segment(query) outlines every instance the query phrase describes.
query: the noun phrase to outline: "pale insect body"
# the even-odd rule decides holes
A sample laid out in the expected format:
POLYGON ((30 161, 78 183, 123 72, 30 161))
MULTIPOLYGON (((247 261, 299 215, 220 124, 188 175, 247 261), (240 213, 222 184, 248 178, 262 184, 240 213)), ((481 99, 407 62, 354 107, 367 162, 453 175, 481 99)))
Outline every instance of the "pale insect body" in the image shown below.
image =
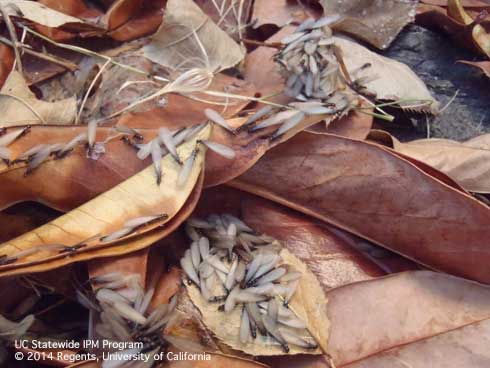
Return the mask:
POLYGON ((163 152, 160 146, 159 140, 158 139, 154 139, 151 143, 151 155, 155 173, 156 177, 157 185, 160 185, 162 178, 162 165, 161 161, 162 161, 163 152))
POLYGON ((224 118, 219 113, 214 110, 208 108, 203 111, 208 119, 224 128, 226 130, 230 132, 234 133, 236 132, 234 128, 230 126, 224 118))
POLYGON ((172 134, 168 128, 164 127, 159 129, 159 137, 161 142, 163 143, 167 150, 174 159, 180 164, 182 163, 181 160, 178 155, 175 143, 174 142, 172 134))
POLYGON ((207 140, 198 141, 203 144, 208 148, 214 152, 228 159, 234 159, 236 155, 235 151, 231 148, 225 145, 223 145, 219 143, 207 140))
POLYGON ((180 171, 179 175, 177 179, 177 186, 179 187, 183 187, 187 182, 191 174, 198 151, 197 149, 194 149, 189 156, 185 161, 180 171))
POLYGON ((87 139, 89 148, 91 149, 94 147, 96 139, 97 127, 98 125, 96 120, 92 120, 88 122, 87 127, 87 139))
POLYGON ((273 139, 277 138, 281 136, 298 125, 303 121, 305 117, 305 113, 301 112, 297 112, 297 113, 285 121, 281 127, 272 135, 271 139, 273 139))
POLYGON ((11 154, 11 150, 10 149, 6 147, 0 146, 0 158, 7 161, 10 161, 11 154))
POLYGON ((199 238, 191 232, 192 244, 181 260, 181 265, 188 278, 198 285, 202 298, 209 303, 225 302, 217 309, 228 314, 237 308, 241 308, 239 329, 237 339, 244 344, 257 342, 281 346, 285 352, 289 351, 288 340, 293 344, 293 336, 307 339, 294 341, 301 348, 307 349, 316 347, 316 342, 309 332, 305 322, 289 309, 288 304, 298 287, 302 274, 290 266, 282 264, 282 258, 279 253, 281 248, 280 244, 272 237, 256 234, 246 223, 231 215, 210 215, 206 220, 191 218, 186 226, 198 230, 207 236, 199 238), (278 329, 288 329, 290 335, 287 341, 278 329), (259 340, 254 340, 259 332, 262 336, 259 340), (245 251, 244 241, 249 252, 245 251))
POLYGON ((0 136, 0 146, 5 147, 6 147, 25 134, 30 130, 30 127, 25 127, 27 128, 18 129, 0 136))

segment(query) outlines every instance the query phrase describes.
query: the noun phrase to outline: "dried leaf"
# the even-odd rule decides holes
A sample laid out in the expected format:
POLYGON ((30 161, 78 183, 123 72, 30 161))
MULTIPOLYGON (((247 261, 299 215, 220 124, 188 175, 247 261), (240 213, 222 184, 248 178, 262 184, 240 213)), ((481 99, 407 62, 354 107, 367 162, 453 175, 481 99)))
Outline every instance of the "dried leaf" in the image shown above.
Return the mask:
POLYGON ((176 71, 180 71, 195 68, 201 68, 213 72, 221 71, 237 64, 244 58, 244 51, 204 13, 200 9, 192 0, 169 0, 165 11, 164 20, 158 31, 152 38, 151 43, 145 46, 143 50, 146 57, 155 62, 176 71))
MULTIPOLYGON (((327 301, 315 275, 310 271, 306 265, 284 248, 280 253, 284 263, 291 266, 303 274, 295 294, 289 303, 291 308, 307 325, 309 330, 322 349, 326 349, 329 323, 326 317, 326 309, 327 301), (322 330, 316 327, 322 325, 322 330)), ((216 305, 210 303, 203 297, 199 288, 193 285, 185 285, 192 301, 202 314, 202 319, 207 328, 211 330, 216 337, 235 350, 240 350, 252 355, 280 355, 285 354, 280 346, 261 342, 258 338, 251 343, 243 344, 240 340, 239 335, 241 316, 242 312, 241 308, 236 308, 225 316, 221 311, 217 310, 216 305)), ((306 351, 291 344, 289 354, 320 354, 320 349, 306 351)))
MULTIPOLYGON (((393 275, 369 281, 360 282, 337 288, 327 293, 330 324, 329 346, 327 352, 332 362, 337 367, 354 368, 386 368, 425 367, 427 362, 436 367, 449 367, 454 368, 467 367, 482 368, 487 367, 490 361, 490 356, 487 348, 490 325, 489 319, 490 291, 486 286, 446 275, 425 271, 417 271, 393 275)), ((273 367, 331 367, 325 357, 300 359, 296 362, 296 357, 288 357, 287 361, 282 360, 268 361, 273 367)))
POLYGON ((12 49, 4 44, 0 44, 0 87, 1 89, 7 79, 12 69, 15 60, 14 55, 12 49))
POLYGON ((76 99, 74 97, 52 102, 48 102, 37 99, 35 95, 31 92, 21 74, 13 70, 0 91, 0 107, 2 111, 2 120, 0 123, 0 127, 4 127, 29 124, 40 124, 48 122, 55 124, 70 124, 74 121, 77 111, 76 99))
POLYGON ((490 219, 490 210, 470 196, 449 186, 429 175, 407 160, 378 145, 324 134, 314 134, 302 132, 288 142, 271 150, 251 169, 229 184, 237 188, 262 196, 323 220, 431 267, 468 278, 488 283, 490 278, 486 240, 489 234, 485 225, 490 219))
POLYGON ((490 61, 471 62, 469 61, 458 61, 458 62, 469 65, 476 68, 480 69, 489 79, 490 77, 490 61))
POLYGON ((354 139, 364 140, 369 135, 373 122, 373 117, 374 116, 353 110, 348 115, 333 121, 328 124, 322 122, 309 128, 308 131, 319 133, 326 133, 338 135, 354 139))
POLYGON ((309 2, 305 3, 305 4, 293 1, 285 0, 255 0, 253 8, 253 13, 252 18, 256 21, 253 27, 258 28, 263 25, 269 25, 271 24, 280 27, 286 26, 293 21, 300 22, 311 16, 317 18, 321 15, 317 8, 310 6, 309 2))
MULTIPOLYGON (((484 9, 490 7, 490 3, 486 0, 461 0, 461 3, 464 8, 473 8, 484 9)), ((421 3, 438 6, 447 7, 449 1, 447 0, 421 0, 421 3)))
MULTIPOLYGON (((182 188, 177 186, 177 179, 181 167, 167 154, 162 160, 162 166, 165 170, 160 187, 156 185, 153 167, 149 167, 93 200, 41 227, 1 245, 2 253, 13 257, 21 251, 35 247, 53 244, 72 245, 87 242, 86 246, 75 251, 74 255, 68 259, 65 258, 66 253, 60 253, 40 250, 11 264, 0 267, 0 274, 4 275, 30 272, 49 269, 55 261, 62 261, 66 264, 77 260, 126 253, 149 245, 159 239, 160 233, 168 233, 169 226, 159 229, 162 225, 168 223, 176 215, 179 222, 187 217, 182 217, 181 210, 192 192, 200 175, 204 159, 204 149, 199 149, 189 179, 182 188), (128 220, 140 217, 166 213, 167 216, 132 232, 122 239, 104 243, 100 240, 100 236, 108 235, 121 229, 128 220), (89 239, 99 234, 96 239, 89 239)), ((182 157, 188 157, 194 149, 198 139, 207 139, 210 133, 210 127, 207 127, 194 138, 177 149, 182 157)))
POLYGON ((434 113, 438 111, 438 104, 432 96, 422 80, 406 65, 400 62, 385 57, 372 52, 366 48, 346 38, 335 37, 336 43, 341 49, 345 63, 349 72, 355 72, 356 78, 372 77, 375 79, 364 84, 368 90, 374 92, 379 100, 409 100, 409 102, 405 102, 399 103, 401 107, 407 106, 407 109, 418 111, 430 111, 434 113), (425 105, 420 107, 412 107, 421 103, 425 103, 425 105), (369 67, 361 68, 368 63, 369 67))
POLYGON ((452 178, 468 191, 480 193, 490 193, 490 134, 479 136, 462 143, 446 139, 423 139, 402 143, 392 136, 392 145, 394 149, 403 154, 412 157, 425 163, 443 172, 452 178))
POLYGON ((149 260, 148 258, 150 249, 146 248, 141 250, 120 256, 103 258, 97 259, 93 259, 87 262, 88 274, 90 279, 115 272, 118 272, 122 275, 133 275, 135 274, 140 276, 141 286, 145 289, 145 284, 148 264, 149 260))
POLYGON ((285 248, 307 265, 308 269, 316 276, 325 290, 355 282, 385 275, 383 271, 363 254, 350 246, 347 242, 338 237, 318 222, 294 211, 257 197, 246 198, 242 203, 243 220, 256 231, 269 235, 279 240, 285 248))
POLYGON ((163 14, 163 10, 166 0, 144 0, 138 12, 132 14, 130 19, 119 27, 109 32, 108 35, 115 40, 120 41, 129 41, 154 33, 158 28, 162 22, 163 14))
POLYGON ((472 26, 471 34, 475 43, 483 54, 490 58, 490 35, 482 25, 476 23, 474 19, 465 11, 460 1, 461 0, 449 0, 448 5, 447 12, 448 16, 459 22, 463 24, 472 26))
POLYGON ((111 6, 106 13, 102 21, 108 26, 105 27, 109 30, 113 30, 121 26, 130 20, 134 14, 140 9, 143 3, 143 0, 116 0, 111 6))
MULTIPOLYGON (((38 2, 55 11, 78 18, 81 22, 83 18, 89 19, 97 17, 102 13, 94 8, 88 8, 83 1, 73 0, 42 0, 38 2)), ((39 32, 53 40, 60 42, 69 40, 77 36, 76 32, 72 33, 58 28, 54 28, 43 25, 36 24, 34 28, 39 32)))
MULTIPOLYGON (((170 360, 165 363, 166 367, 173 368, 189 368, 193 367, 204 368, 231 368, 229 367, 238 368, 267 368, 267 366, 255 361, 234 356, 215 353, 210 353, 210 360, 202 360, 190 362, 186 360, 170 360)), ((102 368, 102 362, 96 362, 90 361, 88 362, 82 362, 68 366, 67 368, 102 368)))
POLYGON ((488 56, 489 50, 489 36, 486 31, 490 26, 490 21, 481 18, 477 21, 473 21, 471 16, 478 17, 479 13, 474 14, 466 13, 465 22, 462 14, 457 15, 457 20, 451 17, 446 9, 438 6, 428 5, 421 5, 418 10, 416 20, 418 24, 431 29, 436 29, 448 34, 459 44, 463 47, 481 53, 488 56))
POLYGON ((52 9, 39 2, 23 0, 0 0, 0 5, 4 6, 10 16, 23 18, 47 27, 57 28, 63 26, 73 26, 71 27, 90 26, 80 19, 63 13, 52 9), (18 14, 17 10, 20 11, 18 14))
POLYGON ((340 31, 345 32, 355 37, 367 42, 380 49, 385 49, 388 47, 405 25, 413 21, 415 15, 418 2, 417 0, 400 1, 386 0, 350 0, 341 2, 334 0, 320 0, 326 15, 339 14, 344 17, 332 27, 340 31))

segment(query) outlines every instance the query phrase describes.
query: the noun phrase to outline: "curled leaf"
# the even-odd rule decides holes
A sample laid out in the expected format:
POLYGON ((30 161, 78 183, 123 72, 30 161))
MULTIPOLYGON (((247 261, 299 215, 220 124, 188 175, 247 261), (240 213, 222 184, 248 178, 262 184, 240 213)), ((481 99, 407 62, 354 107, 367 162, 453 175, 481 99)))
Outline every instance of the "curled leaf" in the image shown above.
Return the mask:
POLYGON ((351 0, 339 2, 335 0, 322 0, 321 3, 324 9, 325 15, 339 14, 343 17, 332 27, 336 30, 347 33, 353 36, 369 43, 380 49, 385 49, 388 47, 405 25, 413 21, 415 14, 418 1, 366 0, 351 0))
POLYGON ((387 149, 377 145, 324 134, 320 135, 302 132, 288 142, 271 150, 251 169, 230 183, 234 187, 262 196, 333 224, 428 266, 464 277, 488 283, 490 279, 487 264, 489 254, 486 245, 487 232, 485 224, 490 220, 490 210, 470 196, 429 175, 407 160, 392 153, 387 149))
POLYGON ((361 79, 365 78, 369 80, 364 85, 368 91, 374 92, 378 100, 391 100, 395 101, 402 100, 400 106, 411 110, 437 112, 438 108, 438 104, 432 96, 423 81, 406 65, 400 62, 385 57, 372 52, 363 46, 346 38, 340 37, 335 37, 335 41, 342 51, 344 61, 349 72, 354 73, 356 79, 361 79))
MULTIPOLYGON (((160 233, 168 231, 169 225, 161 231, 160 227, 179 214, 198 181, 204 161, 204 149, 200 149, 196 156, 195 163, 184 186, 177 187, 177 179, 181 167, 167 154, 162 160, 162 167, 166 170, 160 186, 156 185, 153 170, 151 166, 95 199, 43 226, 1 245, 2 253, 15 262, 0 267, 0 273, 7 274, 23 273, 41 269, 49 269, 55 261, 62 260, 64 264, 70 263, 79 258, 83 259, 105 255, 112 255, 142 248, 159 239, 160 233), (135 228, 121 236, 122 240, 117 237, 109 242, 104 242, 104 236, 121 230, 130 219, 156 214, 166 215, 156 220, 135 228), (65 246, 59 254, 59 247, 53 252, 54 244, 65 246), (73 257, 66 259, 65 255, 75 252, 73 257), (27 253, 20 259, 16 259, 22 252, 27 253), (119 247, 129 242, 131 246, 119 247)), ((195 137, 179 147, 179 154, 186 158, 194 149, 197 140, 209 138, 210 130, 208 126, 195 137)))
MULTIPOLYGON (((326 309, 327 301, 317 279, 307 266, 286 249, 282 249, 280 255, 285 265, 292 267, 302 274, 299 284, 294 295, 289 303, 290 307, 302 321, 306 323, 308 329, 323 350, 327 345, 328 328, 329 322, 326 318, 326 309), (321 325, 321 330, 315 327, 321 325)), ((234 349, 240 350, 252 355, 280 355, 284 353, 279 345, 273 344, 259 337, 251 342, 243 343, 240 339, 239 331, 241 322, 242 308, 235 308, 227 314, 217 309, 216 305, 208 302, 195 285, 187 285, 187 290, 192 301, 202 314, 202 319, 207 328, 211 330, 215 336, 227 345, 234 349)), ((306 350, 290 343, 288 354, 295 354, 304 353, 319 354, 321 350, 315 349, 306 350)))
POLYGON ((399 141, 395 138, 391 136, 391 145, 394 149, 403 154, 423 162, 446 174, 467 190, 471 192, 482 193, 490 193, 489 171, 490 149, 490 135, 487 134, 473 138, 462 143, 446 139, 424 139, 403 143, 399 141))

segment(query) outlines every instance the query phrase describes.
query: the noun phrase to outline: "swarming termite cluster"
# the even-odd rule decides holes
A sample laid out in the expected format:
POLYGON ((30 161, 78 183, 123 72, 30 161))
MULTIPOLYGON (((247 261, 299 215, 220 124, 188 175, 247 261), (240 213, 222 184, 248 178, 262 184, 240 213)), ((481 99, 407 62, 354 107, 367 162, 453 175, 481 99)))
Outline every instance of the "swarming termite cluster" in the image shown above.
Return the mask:
MULTIPOLYGON (((201 123, 192 126, 172 131, 165 127, 160 128, 156 137, 146 143, 142 143, 133 141, 127 137, 123 140, 128 144, 137 150, 137 156, 141 161, 151 156, 155 172, 156 179, 158 186, 161 182, 163 173, 161 165, 162 157, 168 154, 181 166, 176 186, 181 187, 185 185, 191 173, 199 148, 196 146, 189 156, 184 159, 179 156, 177 149, 180 145, 191 140, 206 126, 206 123, 201 123)), ((208 140, 198 140, 197 145, 201 144, 220 155, 228 159, 233 159, 236 153, 230 148, 219 143, 208 140)), ((207 117, 212 121, 223 126, 222 119, 224 122, 225 126, 231 129, 217 112, 211 110, 213 119, 207 117)))
POLYGON ((172 323, 173 315, 177 302, 177 296, 172 297, 168 304, 160 304, 150 312, 149 307, 155 291, 154 289, 144 290, 141 284, 140 276, 136 274, 123 275, 119 271, 94 277, 89 280, 96 289, 95 298, 90 297, 88 292, 77 290, 77 300, 90 311, 88 339, 95 339, 104 338, 112 341, 124 343, 125 348, 119 355, 125 352, 135 356, 139 354, 145 354, 149 357, 148 361, 129 361, 112 362, 111 368, 120 366, 129 367, 134 366, 151 368, 155 363, 154 357, 167 350, 170 345, 179 346, 179 338, 165 334, 165 328, 172 323))
POLYGON ((193 242, 180 262, 188 280, 199 288, 201 296, 207 301, 208 305, 216 304, 216 308, 223 312, 223 318, 237 308, 241 309, 240 328, 237 332, 238 340, 243 344, 280 345, 285 352, 289 352, 291 344, 303 349, 317 349, 317 343, 310 333, 304 321, 288 306, 295 293, 303 274, 285 263, 280 254, 282 247, 278 241, 266 235, 257 234, 241 220, 229 214, 220 215, 213 215, 204 220, 193 218, 187 221, 186 230, 193 242))

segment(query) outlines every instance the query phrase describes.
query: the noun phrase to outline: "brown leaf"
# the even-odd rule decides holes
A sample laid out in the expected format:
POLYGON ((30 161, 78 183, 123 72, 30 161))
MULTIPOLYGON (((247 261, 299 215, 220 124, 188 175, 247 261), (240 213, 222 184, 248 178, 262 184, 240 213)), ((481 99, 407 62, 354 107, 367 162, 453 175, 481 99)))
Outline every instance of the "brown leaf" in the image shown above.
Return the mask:
POLYGON ((166 0, 144 0, 142 5, 138 11, 126 22, 117 28, 109 32, 108 35, 115 40, 120 41, 130 41, 156 32, 162 22, 163 16, 163 10, 166 0))
POLYGON ((0 123, 0 127, 4 127, 29 124, 40 124, 50 122, 56 124, 70 124, 74 121, 77 111, 76 99, 74 97, 54 102, 48 102, 37 99, 28 87, 22 75, 16 71, 12 71, 0 91, 0 108, 2 111, 2 120, 0 123))
MULTIPOLYGON (((345 231, 312 218, 265 199, 246 192, 239 191, 228 186, 218 186, 204 190, 193 216, 204 218, 212 214, 221 213, 229 213, 245 221, 258 232, 263 232, 272 236, 281 241, 286 248, 308 265, 324 285, 337 285, 342 279, 349 280, 357 275, 365 279, 391 273, 419 269, 415 263, 392 252, 384 251, 360 238, 345 231), (284 227, 291 223, 295 226, 288 226, 288 231, 284 231, 284 227), (326 280, 322 275, 332 276, 330 280, 326 280), (340 264, 341 268, 336 266, 340 264)), ((183 251, 179 258, 183 256, 183 251)))
MULTIPOLYGON (((73 152, 63 159, 57 160, 50 159, 29 175, 25 177, 26 163, 20 163, 9 167, 0 161, 0 174, 4 183, 0 192, 0 208, 3 209, 15 203, 27 200, 39 201, 61 211, 68 211, 90 200, 99 194, 108 190, 148 166, 149 162, 137 159, 134 149, 119 140, 111 139, 105 146, 107 152, 96 161, 87 159, 86 147, 76 147, 73 152), (49 183, 56 183, 56 191, 49 183)), ((39 144, 47 144, 66 143, 81 133, 88 131, 85 126, 62 127, 46 126, 34 126, 29 133, 9 146, 12 151, 12 158, 16 158, 22 153, 39 144)), ((97 128, 97 141, 103 141, 115 133, 109 128, 97 128)), ((157 134, 155 130, 148 135, 144 133, 145 138, 149 140, 157 134)))
POLYGON ((107 11, 104 17, 103 22, 107 24, 107 29, 110 31, 115 29, 121 26, 130 20, 134 14, 140 9, 143 3, 143 0, 116 0, 107 11))
MULTIPOLYGON (((153 167, 149 167, 93 200, 41 227, 1 245, 3 253, 10 257, 15 257, 20 251, 51 244, 62 244, 68 246, 79 243, 87 245, 76 250, 72 257, 66 258, 66 253, 59 254, 56 250, 46 251, 41 249, 15 262, 0 267, 0 273, 7 275, 38 271, 54 268, 53 264, 66 264, 83 259, 97 258, 103 256, 122 254, 146 247, 160 238, 162 233, 167 234, 170 226, 161 227, 177 215, 177 223, 183 221, 186 217, 182 210, 195 188, 200 192, 202 172, 204 157, 204 149, 200 149, 196 156, 188 181, 180 188, 176 182, 181 167, 167 154, 162 160, 162 167, 166 169, 160 186, 156 185, 153 167), (127 221, 136 218, 166 213, 166 217, 160 218, 145 226, 134 229, 128 234, 107 243, 102 242, 101 237, 122 229, 127 221)), ((194 149, 198 139, 207 139, 210 133, 210 127, 207 127, 194 138, 179 147, 179 152, 182 157, 188 157, 194 149)))
POLYGON ((484 61, 476 62, 464 61, 462 60, 457 62, 461 63, 466 64, 479 69, 489 78, 490 78, 490 61, 484 61))
POLYGON ((269 25, 271 24, 282 28, 291 22, 291 21, 300 22, 311 16, 317 18, 321 15, 320 11, 315 7, 311 6, 310 2, 300 3, 295 1, 285 0, 255 0, 253 8, 252 19, 257 20, 254 24, 254 28, 258 28, 263 25, 269 25))
MULTIPOLYGON (((278 49, 267 47, 259 47, 245 56, 245 66, 244 75, 245 79, 254 85, 258 93, 262 96, 274 96, 268 100, 278 103, 284 103, 289 102, 291 98, 282 94, 285 86, 285 81, 281 74, 279 65, 273 61, 273 57, 278 49)), ((286 36, 293 32, 294 27, 288 26, 281 29, 266 41, 269 43, 278 42, 286 36)))
POLYGON ((489 51, 488 46, 489 35, 486 31, 490 26, 489 20, 484 20, 477 22, 472 22, 468 20, 471 24, 466 24, 450 17, 445 8, 429 5, 421 5, 418 10, 416 19, 417 23, 428 28, 439 30, 449 35, 461 46, 476 52, 482 53, 488 56, 489 51))
POLYGON ((380 49, 385 49, 388 47, 405 25, 413 21, 417 5, 417 1, 413 1, 369 0, 352 0, 339 2, 335 0, 321 0, 325 15, 340 14, 342 18, 333 28, 340 31, 345 32, 357 38, 367 42, 380 49))
MULTIPOLYGON (((169 94, 167 104, 163 107, 155 107, 147 111, 142 111, 134 113, 128 113, 123 116, 118 124, 134 127, 132 128, 158 128, 163 126, 179 128, 196 124, 203 121, 205 117, 203 111, 207 108, 211 108, 222 112, 222 116, 226 118, 232 118, 250 103, 248 100, 225 99, 220 97, 215 97, 207 95, 203 93, 197 93, 189 97, 173 94, 169 94), (226 105, 224 106, 211 104, 203 101, 207 101, 226 105), (193 96, 198 98, 199 100, 192 99, 193 96)), ((208 89, 214 91, 225 93, 237 94, 242 96, 253 97, 255 93, 255 88, 252 83, 228 76, 222 73, 218 73, 214 77, 208 89)), ((111 88, 107 88, 108 95, 111 88)))
POLYGON ((9 6, 12 2, 12 0, 0 0, 0 4, 4 6, 10 16, 19 16, 20 13, 23 19, 24 18, 39 24, 49 27, 57 28, 66 24, 79 23, 83 23, 83 21, 75 17, 70 16, 61 12, 54 10, 47 6, 41 3, 24 0, 15 1, 15 7, 9 6), (17 10, 21 11, 19 14, 17 10))
POLYGON ((355 75, 356 79, 363 78, 374 79, 364 84, 368 90, 375 93, 378 100, 391 100, 396 101, 401 100, 400 106, 410 110, 437 112, 438 108, 438 104, 432 96, 425 84, 407 65, 372 52, 363 46, 347 38, 335 37, 336 44, 341 48, 344 61, 348 70, 351 75, 355 75), (369 67, 362 67, 368 63, 369 67), (414 105, 420 105, 415 108, 414 105))
POLYGON ((10 73, 12 69, 15 59, 12 49, 4 44, 0 44, 0 88, 2 88, 10 73))
POLYGON ((150 249, 146 248, 141 250, 120 256, 95 259, 88 261, 87 264, 89 278, 92 278, 107 274, 114 272, 118 272, 122 275, 130 275, 135 274, 140 275, 141 285, 144 289, 146 279, 149 253, 150 249))
POLYGON ((231 67, 239 63, 244 57, 244 51, 201 10, 192 0, 169 0, 165 10, 164 21, 150 43, 144 47, 144 55, 153 61, 177 72, 194 68, 202 68, 212 72, 220 71, 231 67))
POLYGON ((448 16, 461 23, 472 27, 471 33, 474 42, 483 54, 490 58, 490 35, 482 25, 478 24, 480 20, 476 21, 476 18, 474 18, 467 13, 463 7, 460 0, 449 0, 448 5, 447 12, 448 16))
POLYGON ((451 273, 484 282, 490 282, 486 240, 489 235, 486 224, 490 219, 490 210, 475 199, 441 182, 399 156, 392 154, 389 150, 377 145, 324 134, 320 135, 302 132, 288 142, 271 150, 250 170, 229 184, 235 187, 262 196, 333 224, 428 266, 451 273))
POLYGON ((461 185, 462 187, 471 192, 482 193, 490 193, 490 183, 489 179, 490 171, 489 163, 490 159, 490 134, 479 136, 462 143, 456 141, 445 139, 424 139, 403 143, 392 137, 392 144, 394 149, 403 154, 412 157, 425 163, 448 175, 461 185))
MULTIPOLYGON (((341 287, 328 292, 328 313, 331 323, 328 353, 336 367, 357 368, 386 368, 425 367, 427 362, 436 367, 465 367, 480 368, 487 367, 490 361, 490 356, 486 347, 490 325, 489 321, 490 291, 486 286, 450 276, 426 271, 417 271, 392 275, 370 281, 359 282, 341 287)), ((274 367, 330 367, 326 358, 296 360, 290 357, 288 361, 269 361, 274 367)))
MULTIPOLYGON (((223 354, 214 353, 210 353, 210 360, 199 360, 190 362, 186 360, 171 360, 166 362, 166 367, 173 368, 231 368, 229 367, 238 368, 267 368, 267 366, 258 362, 251 360, 223 354)), ((67 368, 102 368, 102 362, 82 362, 70 366, 67 368)))
POLYGON ((363 140, 369 135, 373 122, 373 115, 365 114, 359 111, 353 110, 346 116, 335 120, 328 124, 320 123, 308 128, 308 131, 319 133, 326 133, 333 134, 349 138, 363 140))
MULTIPOLYGON (((490 7, 490 3, 486 0, 461 0, 461 4, 466 8, 485 8, 490 7)), ((438 6, 447 7, 448 3, 448 0, 421 0, 421 3, 438 6)))
MULTIPOLYGON (((75 0, 42 0, 38 2, 49 8, 67 15, 79 18, 94 18, 101 15, 101 12, 94 8, 88 8, 83 1, 75 0)), ((60 29, 57 27, 52 27, 40 24, 36 24, 34 28, 42 34, 57 42, 61 42, 69 40, 77 36, 77 34, 60 29)))

